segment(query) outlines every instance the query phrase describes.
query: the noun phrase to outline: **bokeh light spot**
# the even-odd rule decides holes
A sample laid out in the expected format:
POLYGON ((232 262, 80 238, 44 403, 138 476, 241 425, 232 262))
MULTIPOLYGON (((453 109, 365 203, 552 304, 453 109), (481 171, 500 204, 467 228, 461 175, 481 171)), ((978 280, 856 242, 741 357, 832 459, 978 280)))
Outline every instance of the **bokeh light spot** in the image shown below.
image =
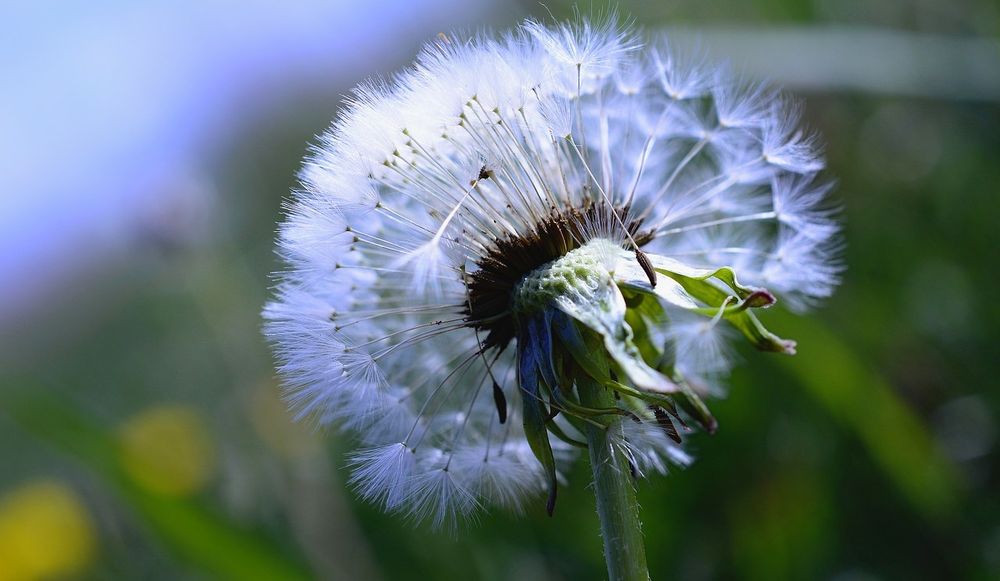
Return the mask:
POLYGON ((96 548, 96 535, 87 511, 74 492, 68 486, 53 481, 41 480, 25 484, 0 497, 0 581, 24 581, 67 576, 84 572, 93 560, 96 548))
POLYGON ((196 410, 182 406, 165 405, 153 408, 135 416, 125 423, 120 432, 120 448, 122 464, 127 473, 142 487, 152 492, 169 496, 186 496, 199 491, 208 483, 214 470, 215 460, 214 448, 203 418, 196 410))

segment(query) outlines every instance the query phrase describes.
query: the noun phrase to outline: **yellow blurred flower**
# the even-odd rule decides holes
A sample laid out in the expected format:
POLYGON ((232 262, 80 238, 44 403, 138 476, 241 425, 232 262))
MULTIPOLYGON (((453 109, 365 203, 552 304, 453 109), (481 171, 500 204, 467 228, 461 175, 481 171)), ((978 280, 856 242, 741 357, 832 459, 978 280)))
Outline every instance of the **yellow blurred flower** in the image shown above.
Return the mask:
POLYGON ((136 415, 125 423, 119 433, 120 452, 122 465, 131 478, 144 488, 152 492, 169 496, 185 496, 200 491, 211 478, 215 463, 214 447, 202 416, 192 408, 176 405, 166 405, 153 408, 136 415))
POLYGON ((71 488, 57 482, 42 480, 25 484, 0 498, 0 581, 26 581, 62 577, 83 572, 93 560, 96 547, 96 535, 86 509, 71 488))

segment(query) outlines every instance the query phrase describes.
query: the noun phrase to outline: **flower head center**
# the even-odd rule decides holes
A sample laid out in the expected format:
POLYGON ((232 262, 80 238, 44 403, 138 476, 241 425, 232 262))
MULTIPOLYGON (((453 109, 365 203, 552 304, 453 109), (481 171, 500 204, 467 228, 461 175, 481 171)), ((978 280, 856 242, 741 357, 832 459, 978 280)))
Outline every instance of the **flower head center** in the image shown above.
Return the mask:
POLYGON ((559 295, 572 295, 575 300, 587 301, 592 298, 595 292, 610 277, 606 266, 607 258, 617 259, 615 251, 621 252, 621 246, 608 239, 597 238, 528 274, 515 289, 513 300, 513 309, 516 315, 528 315, 542 309, 559 295))
MULTIPOLYGON (((484 347, 504 347, 516 336, 515 319, 518 299, 522 308, 542 298, 529 292, 534 298, 516 297, 518 289, 527 278, 543 267, 555 262, 596 239, 612 244, 611 240, 627 238, 611 215, 610 208, 601 201, 587 203, 581 208, 554 209, 536 224, 529 233, 495 239, 485 256, 476 263, 477 269, 466 277, 468 292, 467 318, 470 326, 485 332, 484 347)), ((628 218, 628 210, 619 208, 618 215, 624 216, 630 235, 641 245, 651 240, 651 232, 641 231, 642 221, 628 218)), ((546 292, 554 292, 560 284, 558 276, 543 284, 546 292)), ((564 276, 562 281, 568 284, 570 280, 564 276)))

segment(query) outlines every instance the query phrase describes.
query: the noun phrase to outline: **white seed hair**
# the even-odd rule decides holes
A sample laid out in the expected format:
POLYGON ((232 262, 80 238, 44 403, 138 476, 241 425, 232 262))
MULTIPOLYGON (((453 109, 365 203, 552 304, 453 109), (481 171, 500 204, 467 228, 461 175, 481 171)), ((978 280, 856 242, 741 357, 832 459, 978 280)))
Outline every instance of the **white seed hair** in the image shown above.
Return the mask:
MULTIPOLYGON (((275 346, 289 404, 298 414, 343 426, 357 436, 361 447, 350 457, 351 481, 363 497, 392 510, 447 526, 489 504, 516 509, 546 487, 545 474, 527 445, 522 427, 513 348, 481 354, 482 337, 465 321, 468 292, 465 282, 497 239, 530 234, 534 225, 554 211, 583 206, 604 196, 655 232, 642 249, 700 268, 734 267, 744 284, 765 286, 793 308, 804 308, 829 295, 838 281, 836 212, 827 205, 828 184, 815 175, 824 165, 814 137, 799 126, 801 109, 768 86, 745 82, 697 54, 677 52, 662 38, 645 47, 635 31, 610 23, 579 22, 549 27, 533 20, 505 36, 442 37, 424 47, 413 66, 386 80, 371 81, 356 88, 336 121, 310 152, 278 238, 279 252, 286 266, 265 312, 267 336, 275 346), (495 378, 507 401, 507 421, 500 424, 491 386, 495 378)), ((710 376, 726 369, 725 337, 709 318, 682 319, 664 334, 685 374, 710 376)), ((625 420, 621 438, 638 471, 664 472, 670 464, 686 464, 691 458, 655 426, 625 420)), ((569 446, 558 443, 555 452, 561 471, 576 455, 569 446)), ((587 237, 617 229, 611 222, 587 226, 587 237)))

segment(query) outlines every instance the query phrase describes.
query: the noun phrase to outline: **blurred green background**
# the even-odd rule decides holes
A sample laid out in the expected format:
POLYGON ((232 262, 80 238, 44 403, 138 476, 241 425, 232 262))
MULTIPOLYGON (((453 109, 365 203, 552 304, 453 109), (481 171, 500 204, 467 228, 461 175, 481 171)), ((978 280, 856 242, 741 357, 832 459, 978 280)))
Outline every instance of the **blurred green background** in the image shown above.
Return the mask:
MULTIPOLYGON (((423 3, 117 3, 85 9, 13 10, 2 63, 14 74, 2 82, 15 128, 4 145, 0 321, 0 579, 601 579, 606 575, 586 464, 576 465, 553 519, 538 504, 522 516, 493 512, 449 535, 410 524, 358 501, 344 485, 346 439, 292 422, 281 400, 258 318, 277 264, 271 248, 276 221, 308 143, 335 117, 340 97, 362 77, 404 66, 424 38, 455 27, 509 27, 526 15, 568 17, 571 3, 443 2, 423 3)), ((650 30, 666 27, 701 33, 703 46, 783 83, 806 99, 808 123, 821 132, 844 212, 847 272, 835 297, 808 318, 772 312, 769 327, 799 341, 800 354, 791 359, 744 350, 726 398, 711 402, 721 430, 688 438, 694 466, 639 483, 650 569, 655 579, 837 579, 1000 579, 1000 346, 1000 41, 1000 7, 993 1, 686 0, 672 3, 622 2, 620 8, 650 30)))

